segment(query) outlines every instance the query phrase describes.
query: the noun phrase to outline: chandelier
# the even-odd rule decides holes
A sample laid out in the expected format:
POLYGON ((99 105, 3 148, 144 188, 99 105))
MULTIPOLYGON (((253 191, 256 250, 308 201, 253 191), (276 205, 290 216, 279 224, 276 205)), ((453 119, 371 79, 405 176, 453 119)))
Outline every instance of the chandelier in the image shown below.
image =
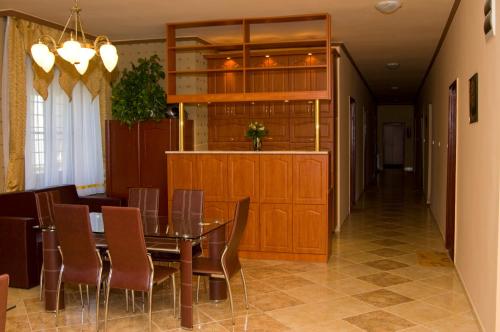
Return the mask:
POLYGON ((100 56, 106 69, 110 72, 117 66, 118 58, 116 47, 112 45, 107 37, 102 35, 97 37, 93 44, 87 41, 82 25, 80 15, 81 10, 78 6, 78 0, 75 0, 75 4, 71 9, 71 13, 57 42, 50 35, 43 35, 39 37, 38 42, 32 45, 31 50, 31 54, 35 62, 47 73, 51 70, 55 62, 55 56, 57 55, 75 66, 76 70, 82 75, 86 72, 89 62, 96 54, 100 56), (74 31, 71 32, 70 39, 63 42, 63 37, 70 24, 74 17, 74 31))

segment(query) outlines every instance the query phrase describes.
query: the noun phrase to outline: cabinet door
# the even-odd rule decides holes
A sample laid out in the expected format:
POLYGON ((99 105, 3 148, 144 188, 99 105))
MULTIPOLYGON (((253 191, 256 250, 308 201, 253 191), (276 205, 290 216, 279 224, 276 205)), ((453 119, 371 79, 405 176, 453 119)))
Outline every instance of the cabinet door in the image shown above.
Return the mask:
POLYGON ((261 248, 263 251, 280 252, 292 252, 293 245, 292 224, 292 209, 290 204, 261 204, 260 209, 260 230, 261 248))
POLYGON ((215 142, 242 142, 246 141, 245 135, 248 125, 248 120, 244 119, 232 119, 221 119, 213 120, 209 121, 209 140, 215 142))
POLYGON ((263 102, 256 102, 254 103, 249 105, 248 104, 250 121, 261 121, 269 116, 269 103, 263 102))
MULTIPOLYGON (((290 118, 290 141, 293 143, 301 143, 314 142, 315 138, 315 122, 314 118, 290 118)), ((325 118, 320 120, 320 142, 333 142, 333 125, 334 123, 333 118, 325 118)))
POLYGON ((213 103, 209 105, 208 106, 208 116, 209 120, 216 119, 226 119, 227 117, 227 113, 226 108, 224 103, 213 103))
POLYGON ((289 118, 290 112, 289 114, 289 110, 288 103, 282 102, 273 102, 269 103, 269 116, 272 118, 289 118))
POLYGON ((293 181, 294 185, 293 194, 293 204, 327 204, 328 192, 328 155, 293 155, 293 181))
POLYGON ((290 149, 290 143, 286 142, 279 142, 267 141, 263 143, 262 144, 262 151, 289 151, 290 149))
POLYGON ((197 187, 204 191, 204 198, 206 202, 222 202, 226 201, 227 191, 227 156, 220 154, 199 154, 197 157, 197 187))
POLYGON ((228 209, 227 203, 223 202, 205 202, 204 205, 204 217, 208 219, 220 219, 224 220, 229 218, 228 209))
POLYGON ((296 253, 321 254, 327 254, 327 243, 329 238, 328 229, 328 224, 327 205, 293 205, 293 252, 296 253))
POLYGON ((168 180, 168 200, 173 200, 173 193, 174 189, 197 189, 197 170, 196 155, 184 154, 167 154, 168 180))
MULTIPOLYGON (((260 227, 259 204, 255 203, 251 203, 249 207, 249 211, 248 218, 244 233, 240 243, 239 248, 241 250, 256 251, 260 251, 260 227)), ((236 202, 232 202, 234 203, 229 203, 229 217, 234 216, 236 206, 236 202)), ((228 227, 228 230, 232 230, 232 227, 228 227)), ((228 231, 227 237, 230 235, 228 231)))
POLYGON ((260 155, 260 203, 292 203, 292 157, 289 155, 260 155))
POLYGON ((116 120, 106 121, 106 167, 107 173, 106 190, 108 195, 123 198, 128 198, 128 187, 140 186, 139 169, 139 160, 138 133, 138 125, 134 125, 130 128, 116 120))
POLYGON ((288 142, 290 139, 290 132, 289 123, 288 119, 271 119, 257 119, 257 121, 263 123, 266 128, 268 132, 267 136, 264 137, 263 141, 282 142, 288 142))
POLYGON ((311 101, 295 101, 289 103, 290 115, 290 117, 294 118, 297 117, 306 117, 314 119, 314 103, 311 101))
POLYGON ((228 201, 237 201, 246 197, 250 197, 251 202, 258 202, 259 194, 259 155, 237 154, 232 154, 228 156, 228 201))

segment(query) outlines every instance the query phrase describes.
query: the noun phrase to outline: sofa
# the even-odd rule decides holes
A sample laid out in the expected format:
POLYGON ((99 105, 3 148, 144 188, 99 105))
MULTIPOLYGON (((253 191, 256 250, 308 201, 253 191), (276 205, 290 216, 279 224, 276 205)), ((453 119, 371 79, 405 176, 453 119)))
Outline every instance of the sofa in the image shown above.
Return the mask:
POLYGON ((23 288, 30 288, 38 285, 42 259, 41 245, 37 245, 37 237, 40 231, 34 228, 38 223, 35 195, 38 192, 58 190, 60 195, 60 202, 64 204, 77 204, 88 205, 91 212, 100 212, 102 206, 122 206, 121 198, 108 197, 104 195, 95 195, 82 197, 78 196, 75 185, 63 185, 28 191, 6 193, 0 194, 0 274, 10 274, 10 287, 23 288))

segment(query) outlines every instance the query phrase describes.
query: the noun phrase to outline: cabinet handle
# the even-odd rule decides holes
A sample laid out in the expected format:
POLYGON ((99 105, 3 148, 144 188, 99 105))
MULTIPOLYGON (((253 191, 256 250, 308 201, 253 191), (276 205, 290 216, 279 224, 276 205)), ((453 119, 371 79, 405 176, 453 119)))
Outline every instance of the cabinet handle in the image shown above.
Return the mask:
POLYGON ((269 112, 271 116, 273 113, 273 106, 271 105, 269 109, 271 111, 269 112))

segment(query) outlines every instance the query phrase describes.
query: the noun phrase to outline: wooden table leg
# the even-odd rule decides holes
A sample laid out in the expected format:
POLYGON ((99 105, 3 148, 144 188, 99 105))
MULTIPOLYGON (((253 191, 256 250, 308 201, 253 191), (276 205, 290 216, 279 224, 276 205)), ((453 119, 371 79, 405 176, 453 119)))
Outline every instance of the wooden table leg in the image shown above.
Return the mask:
POLYGON ((188 240, 180 240, 180 248, 181 262, 180 266, 181 286, 181 328, 193 329, 193 296, 192 289, 193 291, 192 278, 192 241, 188 240))
MULTIPOLYGON (((56 308, 56 304, 57 286, 60 268, 61 266, 61 260, 59 252, 57 248, 57 238, 55 230, 43 230, 42 233, 43 258, 44 266, 44 282, 45 286, 44 290, 45 304, 45 310, 48 311, 55 312, 56 308)), ((64 288, 61 286, 59 309, 64 309, 65 305, 64 300, 64 288)))
MULTIPOLYGON (((214 260, 219 261, 226 244, 225 237, 225 227, 221 227, 214 231, 208 234, 209 257, 214 260)), ((218 278, 209 278, 209 299, 215 301, 219 301, 227 299, 227 289, 225 280, 218 278)))

